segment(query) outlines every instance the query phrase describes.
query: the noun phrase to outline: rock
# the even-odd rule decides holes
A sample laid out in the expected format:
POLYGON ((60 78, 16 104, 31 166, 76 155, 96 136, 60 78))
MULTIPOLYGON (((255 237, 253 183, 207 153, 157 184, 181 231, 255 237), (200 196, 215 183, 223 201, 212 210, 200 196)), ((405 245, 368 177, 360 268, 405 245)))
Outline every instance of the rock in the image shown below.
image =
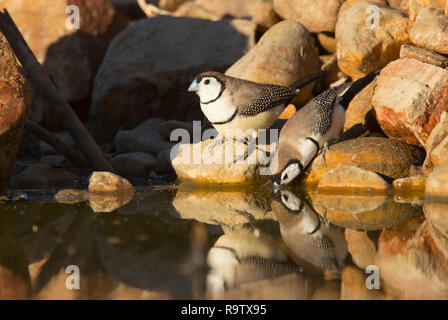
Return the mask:
POLYGON ((448 163, 448 136, 444 138, 441 143, 436 146, 431 152, 430 156, 431 162, 434 167, 438 167, 448 163))
POLYGON ((445 257, 448 257, 448 217, 446 213, 448 212, 448 205, 445 203, 428 203, 423 206, 424 213, 429 225, 428 230, 432 238, 436 244, 438 249, 444 253, 445 257))
MULTIPOLYGON (((364 0, 346 0, 341 6, 338 13, 338 16, 339 18, 342 14, 344 12, 348 9, 352 7, 356 4, 360 2, 367 2, 364 0)), ((387 4, 385 0, 371 0, 368 2, 372 2, 372 4, 376 3, 381 5, 383 6, 387 6, 387 4)), ((398 9, 400 8, 396 8, 394 9, 398 9)))
POLYGON ((149 154, 141 152, 131 152, 133 153, 121 154, 112 159, 111 164, 116 171, 121 175, 126 177, 141 178, 147 178, 150 170, 154 168, 156 163, 156 158, 149 154))
POLYGON ((160 8, 164 10, 170 11, 172 12, 179 8, 181 5, 188 1, 189 0, 155 0, 157 1, 152 0, 148 3, 155 2, 154 4, 156 5, 160 8))
POLYGON ((58 191, 56 195, 54 196, 55 200, 59 203, 68 204, 74 204, 86 201, 88 200, 88 192, 84 191, 85 190, 68 189, 65 189, 58 191))
POLYGON ((334 35, 327 33, 318 33, 317 36, 319 43, 327 52, 332 53, 336 53, 336 41, 334 37, 334 35))
POLYGON ((445 143, 442 144, 448 136, 448 112, 445 111, 441 114, 439 123, 435 126, 428 138, 425 144, 425 148, 427 153, 427 156, 423 165, 423 170, 426 172, 430 172, 431 169, 433 169, 434 165, 441 165, 443 163, 443 159, 439 157, 444 154, 444 148, 443 146, 447 144, 445 143), (436 164, 432 160, 432 154, 436 149, 440 145, 442 145, 440 149, 436 152, 434 160, 438 163, 436 164), (438 157, 437 152, 439 155, 438 157))
POLYGON ((338 66, 336 53, 331 55, 321 55, 319 58, 322 65, 320 69, 327 72, 327 76, 323 79, 319 79, 316 83, 313 90, 314 94, 317 95, 322 92, 333 86, 334 83, 346 78, 344 74, 340 70, 338 66))
POLYGON ((286 20, 290 20, 297 21, 304 25, 310 32, 334 32, 337 19, 337 15, 340 7, 344 0, 274 0, 274 8, 279 16, 286 20))
POLYGON ((190 181, 198 183, 215 183, 232 184, 251 183, 265 181, 269 179, 268 171, 269 160, 265 150, 262 149, 263 146, 258 146, 254 151, 248 151, 248 146, 239 141, 229 140, 210 149, 215 142, 212 138, 195 144, 182 144, 172 151, 172 164, 178 178, 183 181, 190 181), (244 160, 240 159, 248 152, 251 154, 244 160))
POLYGON ((434 8, 438 10, 444 11, 445 7, 445 0, 409 0, 408 5, 408 12, 409 16, 412 21, 415 21, 417 17, 420 12, 421 11, 426 8, 434 8))
POLYGON ((130 182, 126 179, 114 174, 110 172, 100 172, 96 171, 92 173, 92 174, 89 180, 89 184, 88 188, 90 192, 112 193, 123 192, 134 192, 135 190, 130 182))
POLYGON ((173 167, 171 163, 170 154, 170 149, 165 149, 160 152, 157 157, 156 161, 155 172, 158 174, 175 174, 174 168, 173 167))
POLYGON ((389 198, 385 195, 331 194, 318 194, 313 195, 313 204, 316 211, 330 223, 343 228, 372 231, 379 230, 397 225, 415 217, 420 216, 422 212, 422 207, 404 203, 395 202, 393 198, 389 198))
POLYGON ((377 266, 380 268, 382 284, 384 289, 389 295, 397 299, 448 299, 448 259, 437 247, 429 232, 429 224, 422 218, 411 220, 404 224, 398 225, 388 230, 384 230, 381 234, 378 240, 377 266))
POLYGON ((448 176, 448 163, 434 170, 427 178, 425 191, 426 195, 431 196, 448 197, 448 186, 447 182, 448 176))
POLYGON ((436 53, 431 50, 423 48, 416 47, 411 45, 403 45, 400 50, 400 59, 409 58, 415 59, 425 63, 431 64, 444 69, 448 67, 448 58, 442 55, 436 53))
MULTIPOLYGON (((76 148, 76 144, 71 136, 68 132, 69 131, 60 131, 58 132, 53 132, 52 134, 58 138, 67 146, 74 148, 76 148)), ((57 151, 51 146, 45 142, 44 141, 40 141, 40 145, 41 151, 43 155, 47 155, 58 154, 59 152, 57 151)))
POLYGON ((381 190, 387 190, 389 187, 388 183, 376 173, 359 168, 355 166, 342 166, 333 169, 324 174, 321 179, 318 186, 318 190, 335 190, 358 189, 381 190))
MULTIPOLYGON (((312 37, 306 29, 299 23, 291 21, 283 21, 270 28, 262 37, 254 48, 250 50, 247 54, 230 67, 226 72, 227 75, 252 81, 262 83, 267 83, 287 86, 291 85, 299 79, 312 73, 320 70, 320 63, 318 55, 318 50, 312 37)), ((306 101, 312 91, 313 83, 301 90, 298 97, 292 102, 299 104, 306 101)))
POLYGON ((175 120, 170 120, 163 123, 158 126, 158 132, 163 139, 170 142, 170 138, 173 131, 177 129, 181 129, 186 130, 192 137, 193 133, 193 123, 189 122, 183 122, 175 120))
POLYGON ((48 163, 39 162, 31 165, 24 170, 18 174, 12 177, 11 184, 18 187, 41 187, 66 186, 71 186, 79 181, 80 178, 76 175, 60 167, 52 165, 48 163))
POLYGON ((18 152, 23 132, 24 125, 31 102, 31 93, 26 79, 20 67, 12 50, 4 36, 0 33, 0 160, 0 194, 4 192, 8 184, 9 179, 12 172, 15 159, 18 152))
POLYGON ((397 179, 393 181, 393 187, 396 189, 405 191, 414 190, 425 190, 426 178, 424 175, 417 175, 415 176, 397 179))
POLYGON ((345 11, 338 20, 335 33, 337 44, 338 63, 341 70, 346 74, 355 79, 360 78, 366 75, 370 72, 379 70, 385 66, 390 62, 398 58, 401 45, 409 42, 409 34, 410 22, 405 14, 397 10, 386 7, 374 2, 360 2, 345 11), (379 14, 380 20, 378 21, 379 29, 373 25, 368 27, 365 25, 370 16, 366 12, 367 8, 373 5, 379 8, 379 14))
POLYGON ((89 204, 92 209, 95 213, 107 213, 112 212, 120 208, 128 203, 133 199, 134 195, 132 192, 121 192, 119 193, 111 194, 103 195, 105 194, 92 193, 88 194, 88 198, 89 204))
POLYGON ((348 246, 348 250, 352 257, 353 262, 360 268, 364 270, 370 265, 375 265, 376 248, 376 244, 374 240, 372 240, 367 231, 359 231, 351 229, 345 229, 345 237, 348 246))
POLYGON ((187 17, 200 19, 204 19, 213 21, 217 21, 221 19, 219 16, 211 12, 193 1, 187 1, 178 8, 174 14, 175 16, 180 17, 187 17))
POLYGON ((179 217, 183 219, 194 219, 203 223, 224 226, 228 228, 246 224, 253 220, 276 220, 274 216, 269 213, 269 205, 268 200, 262 201, 269 198, 269 194, 256 192, 233 190, 227 190, 223 191, 200 188, 201 189, 185 190, 181 189, 177 191, 173 204, 179 217))
POLYGON ((445 12, 430 8, 424 8, 419 13, 414 24, 413 25, 410 32, 410 38, 413 44, 430 49, 443 54, 448 54, 448 35, 446 31, 448 27, 448 17, 443 14, 445 12))
POLYGON ((248 21, 223 19, 215 22, 207 20, 166 16, 158 16, 137 21, 114 38, 94 82, 89 123, 89 129, 95 139, 101 143, 110 141, 122 125, 126 128, 133 128, 144 120, 156 116, 168 118, 185 119, 189 114, 192 104, 196 101, 194 96, 186 94, 186 85, 200 72, 210 70, 224 70, 237 60, 250 48, 254 45, 256 24, 248 21))
POLYGON ((138 4, 137 0, 109 0, 114 6, 119 11, 130 19, 133 20, 137 20, 145 17, 146 16, 138 4))
POLYGON ((375 85, 375 81, 367 86, 355 96, 353 100, 350 103, 346 111, 346 120, 344 126, 344 131, 348 130, 352 127, 358 124, 362 124, 366 123, 366 115, 373 109, 372 101, 375 85))
POLYGON ((387 0, 388 5, 393 8, 396 9, 397 9, 407 14, 409 9, 409 0, 387 0))
POLYGON ((386 296, 383 290, 369 290, 366 286, 366 279, 368 275, 362 271, 351 265, 349 265, 343 268, 342 274, 341 295, 340 300, 385 300, 386 296))
POLYGON ((424 146, 432 130, 437 124, 443 111, 448 110, 448 70, 444 69, 412 59, 405 59, 396 60, 383 69, 377 79, 376 86, 372 101, 379 124, 386 135, 391 138, 407 142, 412 144, 424 146))
POLYGON ((425 156, 425 152, 419 148, 402 142, 386 138, 372 137, 364 137, 362 138, 352 139, 330 146, 330 150, 326 151, 325 162, 320 154, 310 166, 304 178, 303 182, 307 184, 318 184, 323 175, 332 169, 342 166, 353 165, 365 170, 372 171, 391 178, 399 178, 407 176, 412 165, 421 165, 425 156))
POLYGON ((147 120, 134 129, 132 130, 125 130, 119 131, 115 137, 114 141, 118 154, 136 152, 142 152, 157 156, 159 152, 167 148, 171 148, 174 144, 163 140, 158 131, 159 126, 163 123, 163 120, 157 118, 153 118, 147 120))
POLYGON ((281 20, 277 15, 274 10, 272 1, 266 0, 242 0, 238 1, 230 0, 196 0, 195 3, 200 6, 201 6, 210 12, 222 18, 225 17, 241 18, 250 16, 253 22, 267 29, 269 28, 281 20))
POLYGON ((110 42, 115 35, 129 23, 127 19, 120 15, 107 0, 53 0, 51 7, 46 0, 40 0, 31 2, 26 0, 0 0, 0 7, 6 7, 38 60, 50 74, 65 97, 69 101, 76 101, 85 99, 89 97, 92 81, 110 42), (79 6, 80 20, 80 30, 68 28, 66 23, 69 16, 66 12, 66 8, 71 5, 79 6))

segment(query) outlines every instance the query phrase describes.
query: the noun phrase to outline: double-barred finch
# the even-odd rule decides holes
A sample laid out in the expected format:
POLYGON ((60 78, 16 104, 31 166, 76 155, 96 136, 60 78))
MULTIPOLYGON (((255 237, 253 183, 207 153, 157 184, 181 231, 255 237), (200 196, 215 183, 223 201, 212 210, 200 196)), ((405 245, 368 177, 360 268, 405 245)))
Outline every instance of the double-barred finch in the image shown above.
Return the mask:
POLYGON ((345 112, 352 99, 364 88, 375 79, 377 73, 370 73, 369 75, 350 84, 347 91, 347 84, 336 88, 332 88, 320 94, 302 108, 292 117, 285 124, 280 133, 278 149, 274 159, 271 164, 271 179, 274 185, 283 185, 288 184, 301 174, 308 165, 323 149, 324 153, 329 144, 338 139, 343 129, 345 121, 345 112))
POLYGON ((321 223, 321 219, 308 202, 302 199, 293 193, 287 190, 278 190, 271 203, 271 207, 276 217, 279 222, 282 239, 286 246, 293 252, 296 257, 319 270, 326 270, 339 271, 347 254, 347 247, 344 233, 339 228, 321 223))
POLYGON ((200 105, 203 112, 207 118, 219 133, 224 137, 231 135, 231 137, 238 137, 238 133, 242 133, 250 131, 256 131, 260 129, 268 129, 277 119, 283 110, 298 94, 302 88, 316 80, 325 76, 327 72, 321 71, 312 74, 299 80, 290 87, 281 86, 269 84, 262 84, 232 77, 216 72, 207 72, 199 74, 193 81, 187 91, 196 92, 200 99, 200 105))

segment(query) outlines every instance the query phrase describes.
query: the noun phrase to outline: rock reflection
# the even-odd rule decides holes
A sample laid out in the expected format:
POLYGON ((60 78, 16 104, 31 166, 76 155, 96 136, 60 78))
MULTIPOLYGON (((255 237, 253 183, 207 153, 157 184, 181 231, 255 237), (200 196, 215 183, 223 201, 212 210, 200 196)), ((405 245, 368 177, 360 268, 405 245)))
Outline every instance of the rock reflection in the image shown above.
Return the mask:
MULTIPOLYGON (((321 271, 339 272, 344 264, 344 260, 347 254, 347 246, 342 229, 329 225, 324 224, 319 216, 310 205, 306 199, 301 199, 298 195, 286 190, 278 191, 271 204, 272 209, 279 222, 281 233, 283 240, 294 256, 295 260, 304 267, 309 266, 321 271)), ((308 268, 307 272, 312 272, 316 270, 308 268)))

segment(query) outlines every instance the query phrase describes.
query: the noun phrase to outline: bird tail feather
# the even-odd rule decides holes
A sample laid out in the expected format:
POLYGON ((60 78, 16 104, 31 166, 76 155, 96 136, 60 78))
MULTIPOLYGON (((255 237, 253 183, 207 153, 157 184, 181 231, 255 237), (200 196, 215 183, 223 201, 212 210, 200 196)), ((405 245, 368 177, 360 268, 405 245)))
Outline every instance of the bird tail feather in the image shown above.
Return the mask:
POLYGON ((380 72, 372 72, 360 79, 351 83, 340 86, 338 89, 339 92, 343 92, 349 85, 349 88, 343 94, 341 98, 340 103, 345 109, 347 109, 349 104, 357 94, 370 84, 376 77, 379 73, 380 72))
POLYGON ((321 78, 323 78, 328 75, 328 72, 326 71, 318 71, 302 78, 295 82, 291 87, 291 88, 296 90, 297 91, 311 83, 321 78))

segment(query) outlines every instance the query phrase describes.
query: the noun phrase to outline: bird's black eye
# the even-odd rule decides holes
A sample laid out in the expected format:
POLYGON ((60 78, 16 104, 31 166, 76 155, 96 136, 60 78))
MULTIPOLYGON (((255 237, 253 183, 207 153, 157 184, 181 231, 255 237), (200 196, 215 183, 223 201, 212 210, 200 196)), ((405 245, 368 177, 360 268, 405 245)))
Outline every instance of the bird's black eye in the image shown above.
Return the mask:
POLYGON ((288 174, 284 174, 283 178, 284 180, 288 179, 288 174))
POLYGON ((284 195, 283 197, 284 201, 288 202, 289 198, 287 195, 284 195))
POLYGON ((207 79, 205 81, 204 79, 204 84, 207 85, 211 82, 209 81, 211 80, 207 79))

